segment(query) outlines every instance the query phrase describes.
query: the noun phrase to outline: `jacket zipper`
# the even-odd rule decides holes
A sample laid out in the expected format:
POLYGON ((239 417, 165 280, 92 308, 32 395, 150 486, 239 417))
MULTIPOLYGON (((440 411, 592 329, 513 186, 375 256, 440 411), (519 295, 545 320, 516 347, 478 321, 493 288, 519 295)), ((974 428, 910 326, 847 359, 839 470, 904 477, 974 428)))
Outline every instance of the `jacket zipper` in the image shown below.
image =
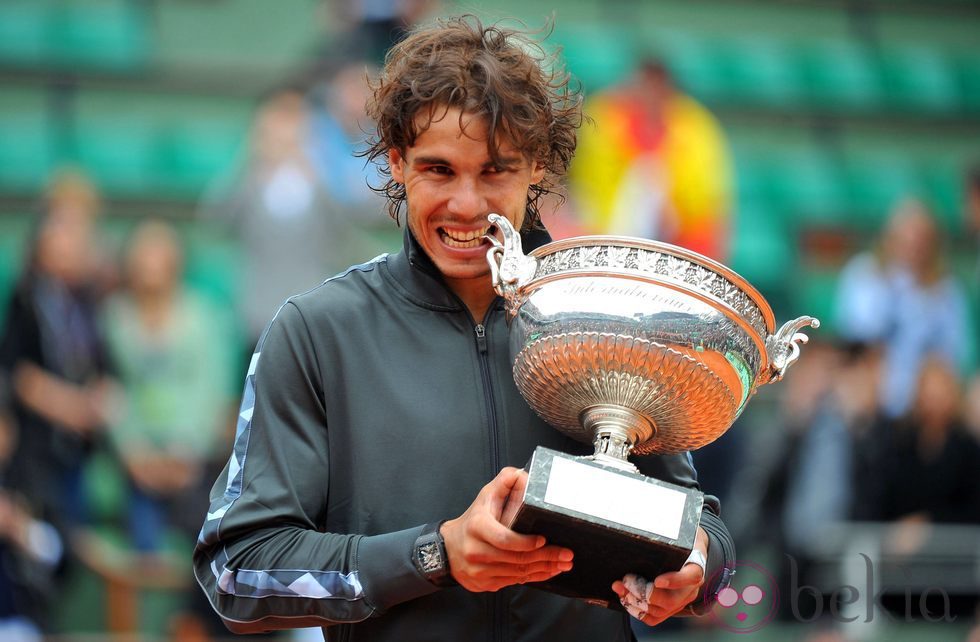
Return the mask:
POLYGON ((484 390, 484 399, 486 403, 490 428, 491 462, 491 466, 493 473, 499 472, 500 464, 498 432, 498 428, 493 394, 491 383, 490 369, 488 351, 488 344, 486 336, 486 328, 484 324, 480 323, 475 326, 476 338, 484 390))
MULTIPOLYGON (((480 364, 484 393, 484 399, 487 407, 490 429, 491 463, 492 472, 496 474, 500 468, 500 463, 498 427, 491 381, 486 326, 482 323, 477 323, 474 328, 480 364)), ((503 611, 502 600, 499 592, 494 592, 491 597, 492 633, 491 639, 495 642, 502 640, 503 624, 503 611)), ((493 308, 486 313, 488 318, 493 308)))

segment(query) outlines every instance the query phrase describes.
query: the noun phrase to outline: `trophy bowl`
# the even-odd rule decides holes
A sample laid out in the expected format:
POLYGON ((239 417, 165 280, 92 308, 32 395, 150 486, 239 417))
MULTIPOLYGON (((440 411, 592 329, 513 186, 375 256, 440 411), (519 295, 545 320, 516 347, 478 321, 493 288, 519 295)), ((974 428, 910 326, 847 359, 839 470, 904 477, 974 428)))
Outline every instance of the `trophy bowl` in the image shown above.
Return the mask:
POLYGON ((681 569, 694 547, 705 497, 701 491, 643 475, 627 458, 631 453, 667 455, 697 449, 717 439, 731 426, 759 386, 778 380, 799 355, 803 327, 820 325, 813 317, 799 317, 776 330, 773 313, 763 297, 742 277, 715 261, 676 246, 636 238, 597 236, 572 238, 547 244, 524 256, 519 235, 505 218, 492 213, 488 219, 503 234, 503 243, 491 235, 488 256, 494 288, 506 300, 515 383, 526 401, 546 422, 572 438, 594 445, 594 455, 579 457, 537 446, 527 466, 528 484, 508 526, 518 532, 537 534, 576 553, 573 569, 538 584, 539 588, 613 608, 621 607, 610 585, 630 572, 652 580, 662 573, 681 569))
POLYGON ((798 330, 820 324, 813 317, 799 317, 776 332, 773 311, 759 292, 735 272, 709 258, 673 245, 636 238, 604 236, 577 237, 550 243, 524 256, 517 233, 505 218, 492 213, 489 220, 503 233, 504 243, 490 237, 495 246, 487 253, 496 290, 505 298, 511 323, 510 336, 515 382, 528 403, 546 422, 571 437, 596 446, 595 457, 613 465, 625 463, 627 454, 668 454, 697 449, 717 439, 733 424, 758 386, 778 380, 799 354, 799 343, 808 339, 798 330))

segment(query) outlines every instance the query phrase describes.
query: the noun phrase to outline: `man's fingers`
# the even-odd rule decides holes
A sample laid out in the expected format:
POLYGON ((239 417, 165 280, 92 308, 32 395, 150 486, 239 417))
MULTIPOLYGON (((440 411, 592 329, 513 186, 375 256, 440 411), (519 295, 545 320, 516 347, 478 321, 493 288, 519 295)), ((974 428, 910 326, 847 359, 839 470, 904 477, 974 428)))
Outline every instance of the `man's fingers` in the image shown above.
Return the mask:
POLYGON ((704 578, 702 569, 699 565, 692 563, 687 563, 680 571, 664 573, 658 576, 654 582, 654 586, 659 589, 672 589, 693 587, 697 587, 701 585, 704 578))
POLYGON ((521 576, 512 576, 508 575, 487 577, 476 585, 480 591, 487 591, 494 592, 506 587, 516 585, 547 581, 561 572, 556 570, 534 572, 521 576))
POLYGON ((506 565, 525 565, 538 563, 559 564, 571 564, 574 558, 574 554, 571 550, 555 546, 545 546, 541 548, 529 551, 509 551, 490 546, 478 550, 474 550, 470 560, 476 562, 482 562, 506 565))
POLYGON ((545 571, 533 572, 521 578, 518 582, 519 584, 523 584, 546 581, 565 571, 558 569, 551 569, 545 571))
POLYGON ((662 574, 652 583, 636 575, 628 574, 620 581, 613 582, 611 588, 616 593, 624 607, 632 616, 651 626, 658 624, 679 611, 696 598, 699 587, 703 581, 700 566, 695 569, 688 568, 697 564, 688 564, 680 571, 662 574))
POLYGON ((497 475, 483 490, 486 494, 486 499, 490 512, 496 520, 501 521, 508 499, 513 495, 523 495, 527 482, 527 475, 526 471, 512 467, 504 467, 497 475))
POLYGON ((509 528, 512 527, 523 504, 523 500, 528 481, 528 476, 525 474, 519 476, 518 481, 511 488, 510 492, 504 501, 498 521, 509 528))
POLYGON ((652 627, 658 625, 667 619, 670 615, 662 615, 654 613, 647 613, 641 618, 636 618, 641 620, 645 624, 652 627))
POLYGON ((493 581, 500 582, 504 585, 523 584, 531 582, 544 581, 571 569, 571 563, 539 563, 526 565, 497 565, 487 568, 488 577, 493 581))
POLYGON ((547 544, 544 537, 537 535, 520 534, 508 528, 491 516, 487 516, 483 519, 478 518, 473 525, 473 535, 493 548, 504 551, 521 552, 529 552, 539 550, 547 544))
POLYGON ((527 472, 509 467, 501 470, 497 476, 483 487, 472 504, 459 518, 447 520, 441 527, 453 576, 465 588, 472 591, 495 591, 505 586, 522 583, 543 581, 573 568, 573 552, 567 549, 548 545, 542 536, 517 533, 501 520, 505 512, 516 512, 512 502, 519 502, 526 488, 527 472))
POLYGON ((611 587, 613 591, 618 597, 623 598, 627 595, 628 591, 622 581, 617 580, 613 583, 611 587))
POLYGON ((528 564, 497 564, 491 563, 470 565, 469 570, 474 582, 481 590, 496 591, 503 587, 518 584, 543 581, 572 569, 572 562, 546 562, 542 561, 528 564))

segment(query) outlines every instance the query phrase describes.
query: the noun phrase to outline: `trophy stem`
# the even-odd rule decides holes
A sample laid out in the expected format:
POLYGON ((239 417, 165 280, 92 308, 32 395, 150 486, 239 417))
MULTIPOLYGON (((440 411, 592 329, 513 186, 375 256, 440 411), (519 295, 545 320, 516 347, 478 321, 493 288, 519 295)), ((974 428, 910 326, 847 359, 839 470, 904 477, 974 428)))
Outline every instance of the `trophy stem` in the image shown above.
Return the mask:
POLYGON ((657 430, 650 420, 635 411, 623 406, 611 404, 603 404, 586 408, 582 413, 580 418, 585 429, 593 434, 594 454, 590 459, 626 470, 637 471, 636 467, 627 460, 635 444, 644 443, 655 436, 657 430))

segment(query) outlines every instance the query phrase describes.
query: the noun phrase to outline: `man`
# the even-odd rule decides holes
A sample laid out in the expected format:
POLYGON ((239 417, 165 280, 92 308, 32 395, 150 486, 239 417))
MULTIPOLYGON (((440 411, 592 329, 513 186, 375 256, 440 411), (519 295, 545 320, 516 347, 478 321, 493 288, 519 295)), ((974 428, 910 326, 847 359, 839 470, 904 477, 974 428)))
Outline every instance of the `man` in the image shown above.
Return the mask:
MULTIPOLYGON (((572 552, 507 529, 507 498, 522 492, 527 475, 519 470, 538 444, 586 455, 589 451, 540 421, 521 398, 511 375, 504 307, 491 289, 486 257, 489 212, 501 213, 523 232, 525 248, 547 238, 536 226, 538 201, 567 169, 581 117, 577 97, 567 91, 564 77, 545 75, 533 44, 520 34, 460 18, 412 34, 396 46, 377 85, 371 107, 379 135, 368 153, 391 178, 385 188, 395 218, 406 204, 408 225, 403 251, 357 266, 284 304, 261 339, 249 370, 234 454, 212 493, 212 505, 195 554, 197 578, 232 631, 321 625, 328 640, 627 640, 632 637, 627 615, 520 585, 549 578, 574 566, 572 552), (418 552, 433 545, 446 553, 422 563, 418 552)), ((696 546, 708 558, 707 579, 698 563, 657 578, 656 588, 616 582, 614 589, 643 621, 653 625, 688 606, 707 603, 734 562, 733 545, 710 497, 696 546)), ((697 485, 688 455, 640 458, 642 472, 688 486, 697 485)))

